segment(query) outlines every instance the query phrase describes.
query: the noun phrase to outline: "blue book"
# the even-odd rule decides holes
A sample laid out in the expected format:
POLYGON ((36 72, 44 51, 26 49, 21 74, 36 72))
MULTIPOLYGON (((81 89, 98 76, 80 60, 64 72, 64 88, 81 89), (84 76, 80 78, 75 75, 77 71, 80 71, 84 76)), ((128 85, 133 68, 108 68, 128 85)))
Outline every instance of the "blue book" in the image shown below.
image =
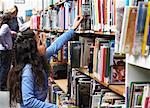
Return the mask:
POLYGON ((150 27, 149 25, 149 30, 148 34, 147 45, 150 46, 150 27))
POLYGON ((147 4, 144 2, 139 2, 138 5, 138 15, 136 28, 136 32, 135 43, 134 42, 135 46, 135 55, 137 55, 141 54, 142 48, 142 42, 144 35, 145 24, 147 12, 147 4))

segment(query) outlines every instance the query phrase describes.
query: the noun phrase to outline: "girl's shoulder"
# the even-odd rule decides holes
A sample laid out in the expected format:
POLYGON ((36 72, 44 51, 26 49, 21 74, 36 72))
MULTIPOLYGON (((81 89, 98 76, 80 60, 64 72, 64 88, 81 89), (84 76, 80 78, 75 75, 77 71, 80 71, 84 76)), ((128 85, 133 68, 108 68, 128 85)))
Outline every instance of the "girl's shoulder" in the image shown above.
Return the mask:
POLYGON ((9 28, 9 25, 7 24, 2 24, 1 28, 9 28))
POLYGON ((30 64, 26 64, 24 67, 22 73, 23 71, 22 76, 32 76, 32 65, 30 64))
POLYGON ((1 28, 0 29, 1 29, 5 32, 9 31, 10 29, 8 24, 2 24, 1 28))

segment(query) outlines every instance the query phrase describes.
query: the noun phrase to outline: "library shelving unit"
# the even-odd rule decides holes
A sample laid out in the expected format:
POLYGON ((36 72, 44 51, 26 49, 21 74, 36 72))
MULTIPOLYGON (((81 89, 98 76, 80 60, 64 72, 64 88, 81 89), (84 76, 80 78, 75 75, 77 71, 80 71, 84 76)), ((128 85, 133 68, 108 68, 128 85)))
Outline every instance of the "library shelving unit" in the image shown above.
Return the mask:
MULTIPOLYGON (((78 30, 74 32, 77 34, 89 34, 87 33, 94 35, 104 35, 113 36, 111 37, 115 36, 115 33, 113 32, 102 32, 91 30, 78 30)), ((39 32, 43 32, 50 33, 48 32, 62 33, 66 32, 67 30, 60 29, 56 30, 58 29, 52 30, 48 30, 44 29, 44 30, 37 29, 35 30, 39 32)))
MULTIPOLYGON (((81 73, 86 75, 92 79, 93 79, 105 87, 118 94, 123 97, 125 97, 125 85, 123 84, 116 85, 115 83, 115 85, 103 82, 102 82, 97 78, 95 77, 93 73, 89 73, 87 70, 87 69, 80 67, 82 68, 76 68, 80 73, 81 71, 81 73)), ((75 31, 75 32, 78 37, 78 33, 80 37, 84 36, 85 38, 86 34, 88 38, 90 33, 91 37, 104 37, 115 38, 115 32, 103 32, 102 33, 103 29, 98 31, 90 30, 79 30, 81 29, 75 31), (99 32, 100 31, 102 32, 99 32)), ((68 92, 68 81, 69 83, 68 79, 57 79, 59 80, 54 80, 54 81, 64 92, 65 93, 67 94, 68 92)), ((59 33, 63 33, 67 31, 67 30, 59 29, 55 29, 49 30, 45 29, 39 30, 41 29, 36 29, 36 31, 41 32, 50 33, 48 32, 59 33)), ((69 0, 62 0, 62 1, 55 4, 50 5, 46 10, 53 8, 53 7, 61 5, 67 1, 69 0)), ((52 65, 59 64, 64 64, 61 62, 55 62, 51 63, 52 65)), ((66 64, 70 65, 69 63, 66 64)), ((65 29, 65 27, 63 28, 65 29)))
MULTIPOLYGON (((126 90, 126 97, 128 96, 128 90, 130 87, 131 82, 139 82, 150 81, 150 55, 146 57, 139 56, 135 56, 127 54, 126 55, 126 80, 125 84, 126 90)), ((128 98, 126 98, 126 103, 127 101, 128 103, 128 98)))
POLYGON ((99 81, 99 79, 94 76, 93 73, 90 73, 86 70, 88 69, 82 68, 77 69, 79 68, 77 68, 75 69, 86 75, 98 82, 104 86, 108 88, 118 94, 125 97, 125 85, 121 84, 123 85, 118 84, 120 85, 114 85, 103 82, 99 81))

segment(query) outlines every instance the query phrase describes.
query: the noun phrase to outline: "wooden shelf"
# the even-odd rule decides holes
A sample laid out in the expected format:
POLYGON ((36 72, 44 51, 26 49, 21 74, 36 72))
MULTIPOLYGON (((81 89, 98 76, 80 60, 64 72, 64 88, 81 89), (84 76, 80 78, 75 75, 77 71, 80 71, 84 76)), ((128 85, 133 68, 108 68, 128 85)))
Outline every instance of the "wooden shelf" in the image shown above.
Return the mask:
POLYGON ((109 85, 108 88, 117 93, 125 97, 125 85, 109 85))
POLYGON ((146 56, 147 57, 141 56, 135 56, 127 54, 126 55, 126 59, 127 57, 126 61, 129 65, 130 64, 141 67, 141 68, 150 69, 150 55, 146 56))
POLYGON ((54 80, 55 83, 66 93, 67 93, 67 89, 68 85, 67 87, 68 83, 67 79, 60 79, 58 80, 54 80))
POLYGON ((79 69, 77 68, 75 69, 90 77, 101 84, 102 85, 106 87, 120 95, 125 97, 125 85, 112 85, 111 83, 111 85, 107 83, 99 81, 99 79, 94 76, 93 73, 90 73, 86 70, 88 69, 81 68, 79 69))
MULTIPOLYGON (((90 30, 78 30, 80 31, 75 31, 75 33, 80 34, 91 34, 100 35, 104 35, 115 36, 115 34, 113 31, 112 33, 106 32, 101 32, 90 30)), ((43 30, 36 29, 36 31, 43 32, 50 32, 63 33, 67 31, 68 30, 57 29, 59 30, 49 30, 45 29, 43 30)))
POLYGON ((67 62, 51 62, 50 64, 52 65, 59 64, 67 64, 67 62))
POLYGON ((94 34, 103 35, 110 35, 114 36, 116 34, 113 32, 97 32, 99 31, 96 32, 95 30, 94 34))

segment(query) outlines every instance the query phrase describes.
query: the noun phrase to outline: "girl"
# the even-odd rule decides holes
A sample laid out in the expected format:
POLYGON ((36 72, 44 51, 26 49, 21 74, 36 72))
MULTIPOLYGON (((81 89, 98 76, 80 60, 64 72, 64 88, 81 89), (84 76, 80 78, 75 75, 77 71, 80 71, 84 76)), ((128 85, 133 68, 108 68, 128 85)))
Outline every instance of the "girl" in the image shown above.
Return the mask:
POLYGON ((82 17, 77 17, 79 18, 76 18, 75 22, 71 30, 63 34, 58 38, 56 40, 53 44, 46 49, 46 55, 43 54, 45 54, 44 45, 40 45, 39 39, 35 37, 34 33, 31 31, 27 31, 19 34, 17 37, 14 45, 15 49, 16 56, 15 61, 15 65, 11 70, 9 73, 8 80, 8 85, 10 92, 10 105, 11 107, 14 103, 19 102, 21 106, 21 108, 56 108, 58 107, 54 104, 44 102, 46 98, 48 89, 48 85, 47 64, 45 57, 49 58, 49 57, 57 52, 63 45, 66 42, 72 38, 75 30, 78 26, 80 23, 82 19, 82 17))
POLYGON ((8 72, 10 68, 11 64, 11 58, 12 42, 12 35, 13 37, 15 33, 16 34, 13 30, 12 32, 10 28, 9 29, 9 24, 11 17, 10 13, 4 13, 1 18, 0 27, 0 90, 6 90, 6 84, 8 72))

